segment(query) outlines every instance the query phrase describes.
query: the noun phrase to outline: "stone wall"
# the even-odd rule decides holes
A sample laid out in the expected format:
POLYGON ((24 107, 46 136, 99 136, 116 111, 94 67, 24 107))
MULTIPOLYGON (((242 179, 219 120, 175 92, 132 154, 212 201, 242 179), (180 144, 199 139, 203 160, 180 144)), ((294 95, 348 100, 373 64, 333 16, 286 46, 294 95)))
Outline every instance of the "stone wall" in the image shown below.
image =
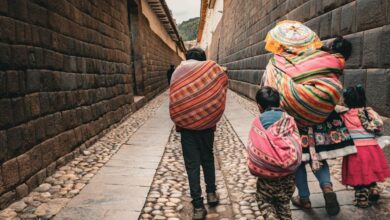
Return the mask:
MULTIPOLYGON (((0 0, 0 209, 16 199, 24 196, 39 184, 58 167, 80 154, 81 150, 89 146, 111 126, 119 122, 134 109, 133 86, 133 77, 136 73, 131 48, 136 47, 130 41, 128 0, 58 0, 54 1, 40 0, 0 0)), ((146 38, 142 45, 147 53, 138 54, 142 59, 144 76, 141 83, 146 89, 144 95, 148 98, 155 96, 167 87, 166 72, 169 63, 180 61, 173 50, 169 50, 151 31, 147 23, 142 30, 146 38)))
POLYGON ((267 33, 278 21, 288 19, 302 21, 318 33, 322 40, 326 40, 342 34, 353 43, 353 54, 347 65, 343 78, 344 86, 353 85, 359 83, 365 85, 369 99, 370 105, 383 115, 390 116, 390 22, 390 0, 261 0, 247 0, 243 1, 225 0, 223 17, 213 36, 212 46, 210 48, 211 58, 217 60, 223 65, 228 66, 230 79, 229 86, 233 89, 249 97, 253 98, 267 63, 270 56, 264 49, 264 40, 267 33))
POLYGON ((161 38, 149 28, 149 21, 145 18, 142 25, 143 33, 142 46, 143 62, 142 60, 143 65, 144 93, 147 99, 148 100, 160 93, 168 87, 167 75, 167 71, 171 64, 178 66, 181 60, 177 52, 172 50, 167 44, 165 44, 161 38))

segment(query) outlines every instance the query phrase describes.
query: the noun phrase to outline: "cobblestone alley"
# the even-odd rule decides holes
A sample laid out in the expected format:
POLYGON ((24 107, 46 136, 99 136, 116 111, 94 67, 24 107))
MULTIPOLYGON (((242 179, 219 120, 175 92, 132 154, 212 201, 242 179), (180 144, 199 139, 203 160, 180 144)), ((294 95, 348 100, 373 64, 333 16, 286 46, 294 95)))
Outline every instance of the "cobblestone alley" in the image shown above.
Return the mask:
MULTIPOLYGON (((11 205, 1 213, 4 219, 70 219, 148 219, 191 219, 192 209, 188 185, 181 150, 179 133, 175 132, 168 116, 167 93, 163 93, 123 122, 87 149, 82 149, 77 153, 77 157, 46 178, 42 184, 27 196, 11 205), (154 138, 144 138, 152 134, 154 138)), ((220 205, 209 210, 208 219, 262 219, 255 200, 255 190, 256 178, 248 173, 244 156, 244 148, 250 123, 257 111, 255 103, 230 91, 226 113, 218 126, 215 143, 218 191, 221 200, 220 205)), ((331 219, 388 219, 390 215, 390 180, 380 186, 383 191, 382 198, 379 204, 365 210, 359 209, 352 205, 353 191, 340 184, 340 160, 333 160, 331 164, 331 171, 341 208, 341 214, 331 219)), ((324 206, 321 190, 314 179, 311 174, 309 178, 312 195, 313 211, 301 211, 292 206, 294 219, 328 219, 324 206)))
POLYGON ((390 174, 390 166, 386 171, 385 158, 390 161, 390 0, 0 0, 0 220, 188 220, 205 218, 209 220, 264 220, 265 216, 290 216, 289 201, 293 220, 329 219, 342 220, 390 220, 390 174), (296 176, 305 174, 301 161, 307 164, 307 178, 297 178, 294 199, 290 198, 296 176), (200 163, 206 172, 200 172, 203 204, 198 182, 200 163), (264 111, 271 114, 263 124, 264 111), (260 88, 268 91, 263 94, 256 96, 260 88), (301 210, 290 201, 296 205, 311 206, 301 210), (318 171, 315 177, 309 165, 318 171), (268 134, 280 141, 275 144, 268 134), (322 175, 321 187, 316 177, 322 175), (310 187, 310 199, 305 184, 310 187), (338 214, 337 199, 341 209, 338 214))

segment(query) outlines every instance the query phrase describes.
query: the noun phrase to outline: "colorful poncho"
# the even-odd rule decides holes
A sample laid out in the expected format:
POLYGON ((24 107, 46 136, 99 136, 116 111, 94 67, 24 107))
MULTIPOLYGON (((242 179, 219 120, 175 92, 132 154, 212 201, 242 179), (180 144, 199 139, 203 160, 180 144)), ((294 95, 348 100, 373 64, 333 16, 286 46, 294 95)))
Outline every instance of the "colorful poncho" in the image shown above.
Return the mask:
POLYGON ((178 66, 172 76, 170 90, 170 115, 173 122, 178 126, 185 129, 194 130, 202 130, 214 127, 220 119, 224 111, 225 107, 227 87, 228 77, 222 67, 221 67, 213 61, 200 61, 190 60, 182 62, 182 64, 178 66))
POLYGON ((259 118, 257 118, 253 121, 249 135, 249 140, 247 146, 248 158, 247 162, 250 172, 254 175, 269 178, 274 178, 286 176, 294 173, 298 166, 300 165, 302 156, 300 138, 297 126, 293 118, 284 112, 281 118, 267 129, 264 128, 259 118))
POLYGON ((341 55, 330 53, 318 50, 307 50, 296 55, 286 53, 279 55, 275 55, 270 61, 263 77, 262 84, 266 86, 270 86, 278 90, 281 95, 281 106, 287 113, 295 118, 299 126, 311 126, 323 123, 333 110, 341 96, 342 85, 339 78, 342 73, 345 62, 341 55))

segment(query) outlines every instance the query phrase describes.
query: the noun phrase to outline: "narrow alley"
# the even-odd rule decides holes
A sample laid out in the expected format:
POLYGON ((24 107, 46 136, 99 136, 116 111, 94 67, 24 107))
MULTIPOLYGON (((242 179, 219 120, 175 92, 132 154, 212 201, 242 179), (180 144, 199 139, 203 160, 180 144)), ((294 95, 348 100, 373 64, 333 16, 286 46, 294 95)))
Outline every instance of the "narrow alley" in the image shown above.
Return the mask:
MULTIPOLYGON (((194 212, 181 141, 181 133, 170 116, 170 89, 172 72, 186 61, 186 53, 193 48, 203 48, 208 60, 214 60, 227 74, 226 107, 215 129, 213 146, 218 205, 210 208, 205 195, 204 204, 207 210, 206 220, 264 220, 264 214, 260 210, 256 196, 257 178, 248 171, 246 146, 253 119, 260 115, 256 95, 273 54, 264 48, 267 34, 282 20, 295 20, 301 22, 314 31, 325 45, 341 35, 351 43, 352 51, 340 79, 341 87, 361 85, 366 91, 368 105, 377 111, 384 123, 384 137, 390 137, 390 0, 197 0, 196 19, 179 16, 194 10, 180 0, 0 0, 0 220, 192 220, 194 212), (179 5, 187 9, 186 13, 179 12, 179 5)), ((367 208, 358 208, 354 202, 356 189, 342 184, 342 157, 328 159, 333 188, 340 206, 340 213, 330 217, 327 212, 322 189, 308 164, 306 167, 310 192, 311 209, 302 209, 290 203, 293 220, 326 219, 345 220, 390 219, 390 177, 377 184, 381 199, 367 208)), ((381 142, 385 156, 390 161, 390 144, 381 142)), ((204 173, 200 172, 202 193, 207 194, 204 173)), ((297 188, 293 196, 299 196, 297 188)))

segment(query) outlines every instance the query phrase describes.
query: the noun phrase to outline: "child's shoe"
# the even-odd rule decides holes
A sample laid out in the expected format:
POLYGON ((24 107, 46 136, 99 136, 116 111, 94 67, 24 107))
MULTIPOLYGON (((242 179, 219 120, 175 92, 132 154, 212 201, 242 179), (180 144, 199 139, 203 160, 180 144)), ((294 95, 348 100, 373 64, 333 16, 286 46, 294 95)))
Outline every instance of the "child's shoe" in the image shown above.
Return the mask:
POLYGON ((371 206, 371 204, 369 200, 369 190, 366 188, 358 190, 355 191, 355 196, 354 205, 360 208, 367 208, 371 206))
POLYGON ((292 204, 300 208, 305 209, 310 209, 311 207, 311 202, 309 198, 301 198, 298 196, 296 196, 291 198, 292 204))
POLYGON ((370 202, 374 202, 375 203, 379 200, 380 196, 379 188, 375 186, 376 187, 371 187, 370 189, 369 196, 368 198, 370 202))

